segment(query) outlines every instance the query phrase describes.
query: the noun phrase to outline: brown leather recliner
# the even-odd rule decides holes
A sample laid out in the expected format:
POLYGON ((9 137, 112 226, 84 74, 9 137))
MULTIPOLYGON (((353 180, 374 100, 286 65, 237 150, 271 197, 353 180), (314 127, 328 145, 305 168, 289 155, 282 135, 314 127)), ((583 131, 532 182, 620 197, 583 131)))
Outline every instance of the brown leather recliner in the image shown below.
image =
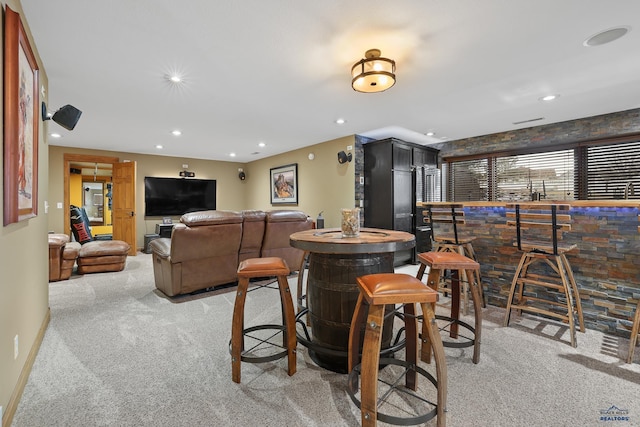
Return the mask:
POLYGON ((49 254, 49 282, 63 280, 67 280, 71 275, 80 250, 80 244, 76 242, 70 242, 69 236, 62 234, 48 234, 49 254))
POLYGON ((311 229, 313 226, 313 220, 303 212, 299 211, 285 210, 274 210, 266 213, 265 232, 261 252, 261 257, 279 257, 285 260, 291 271, 298 270, 301 263, 304 252, 299 249, 293 248, 290 244, 289 236, 293 233, 300 231, 311 229))
POLYGON ((154 277, 157 288, 169 296, 189 293, 218 285, 235 282, 237 278, 238 257, 242 235, 243 213, 231 211, 203 211, 184 214, 173 229, 171 238, 154 239, 150 244, 153 254, 154 277))

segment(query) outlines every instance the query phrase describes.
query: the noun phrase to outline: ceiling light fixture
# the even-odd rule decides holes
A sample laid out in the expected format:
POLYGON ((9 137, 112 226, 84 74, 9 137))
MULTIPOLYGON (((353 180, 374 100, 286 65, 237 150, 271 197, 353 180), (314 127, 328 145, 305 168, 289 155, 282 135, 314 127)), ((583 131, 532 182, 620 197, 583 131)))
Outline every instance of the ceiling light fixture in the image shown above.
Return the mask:
POLYGON ((49 135, 53 138, 61 138, 62 135, 57 133, 52 133, 49 135))
POLYGON ((345 123, 346 121, 346 120, 342 118, 338 118, 335 122, 337 124, 341 125, 345 123))
POLYGON ((258 146, 262 148, 266 146, 267 145, 263 142, 259 142, 258 145, 258 146))
POLYGON ((182 133, 181 131, 176 129, 177 130, 173 130, 172 133, 171 131, 172 135, 176 136, 180 136, 182 133))
POLYGON ((353 89, 359 92, 370 93, 381 92, 387 90, 395 84, 395 61, 390 59, 381 57, 381 51, 378 49, 371 49, 365 52, 365 57, 354 64, 351 71, 352 77, 352 85, 353 89))
POLYGON ((539 100, 544 101, 551 101, 557 99, 558 96, 559 98, 559 95, 549 95, 539 98, 539 100))
POLYGON ((163 149, 163 146, 158 144, 158 145, 155 146, 155 148, 160 150, 163 149))

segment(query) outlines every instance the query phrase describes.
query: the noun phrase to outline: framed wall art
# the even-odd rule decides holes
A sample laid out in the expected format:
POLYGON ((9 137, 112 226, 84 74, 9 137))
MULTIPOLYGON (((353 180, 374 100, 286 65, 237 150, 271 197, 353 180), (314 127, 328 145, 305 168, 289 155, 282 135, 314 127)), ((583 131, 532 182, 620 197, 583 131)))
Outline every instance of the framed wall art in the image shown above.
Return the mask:
POLYGON ((38 194, 39 85, 38 66, 19 15, 6 6, 4 36, 4 226, 37 216, 38 194))
POLYGON ((293 164, 291 164, 270 169, 271 200, 271 204, 288 204, 297 205, 298 201, 297 162, 293 164))

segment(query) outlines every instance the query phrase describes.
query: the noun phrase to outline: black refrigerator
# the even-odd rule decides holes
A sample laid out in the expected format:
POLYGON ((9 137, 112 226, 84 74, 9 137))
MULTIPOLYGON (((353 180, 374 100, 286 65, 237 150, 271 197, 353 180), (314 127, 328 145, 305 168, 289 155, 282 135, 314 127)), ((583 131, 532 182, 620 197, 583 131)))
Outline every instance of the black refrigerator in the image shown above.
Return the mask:
POLYGON ((369 142, 363 145, 364 155, 364 226, 408 232, 416 235, 416 249, 396 252, 393 264, 398 265, 416 262, 416 251, 423 252, 426 247, 430 248, 430 229, 424 226, 422 220, 422 211, 415 206, 420 201, 440 201, 440 173, 438 167, 438 150, 393 138, 369 142))

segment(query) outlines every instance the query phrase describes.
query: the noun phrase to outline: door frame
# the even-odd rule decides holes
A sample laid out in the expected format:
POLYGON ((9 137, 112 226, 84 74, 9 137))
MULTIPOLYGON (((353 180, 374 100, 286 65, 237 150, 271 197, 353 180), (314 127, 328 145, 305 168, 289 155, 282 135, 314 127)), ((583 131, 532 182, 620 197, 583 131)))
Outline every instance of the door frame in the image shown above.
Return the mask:
POLYGON ((92 155, 78 154, 64 153, 63 158, 63 174, 64 178, 63 182, 64 192, 64 203, 63 207, 64 209, 63 213, 64 219, 64 233, 70 236, 71 234, 70 219, 69 221, 70 213, 70 168, 71 163, 76 162, 101 163, 110 164, 119 163, 119 158, 115 157, 92 155))

